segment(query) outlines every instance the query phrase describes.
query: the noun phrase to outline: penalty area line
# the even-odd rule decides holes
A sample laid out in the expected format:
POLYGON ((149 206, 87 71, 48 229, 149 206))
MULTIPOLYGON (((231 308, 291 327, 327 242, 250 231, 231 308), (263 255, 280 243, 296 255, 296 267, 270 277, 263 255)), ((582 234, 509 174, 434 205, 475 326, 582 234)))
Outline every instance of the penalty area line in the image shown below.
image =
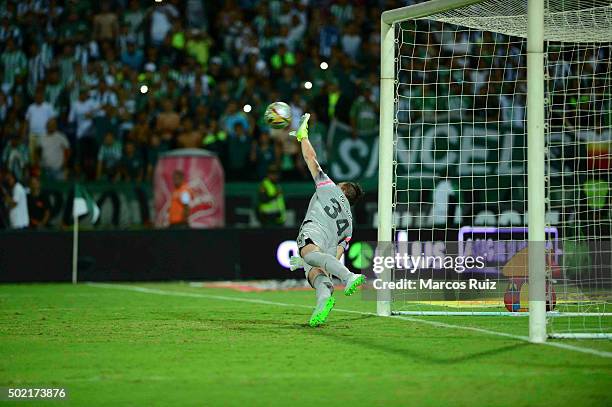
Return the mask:
MULTIPOLYGON (((113 289, 165 296, 211 299, 225 301, 244 302, 265 305, 271 305, 285 307, 312 309, 312 306, 256 299, 218 295, 162 290, 144 287, 121 284, 93 283, 85 283, 87 286, 108 289, 113 289)), ((385 318, 398 319, 432 326, 440 328, 460 330, 475 332, 483 334, 508 338, 531 343, 527 336, 516 335, 482 328, 451 324, 435 321, 404 316, 390 316, 385 318)), ((612 352, 604 351, 556 342, 546 342, 538 345, 546 346, 588 354, 606 358, 612 358, 612 352)), ((334 312, 347 313, 381 317, 375 313, 334 308, 334 312)))

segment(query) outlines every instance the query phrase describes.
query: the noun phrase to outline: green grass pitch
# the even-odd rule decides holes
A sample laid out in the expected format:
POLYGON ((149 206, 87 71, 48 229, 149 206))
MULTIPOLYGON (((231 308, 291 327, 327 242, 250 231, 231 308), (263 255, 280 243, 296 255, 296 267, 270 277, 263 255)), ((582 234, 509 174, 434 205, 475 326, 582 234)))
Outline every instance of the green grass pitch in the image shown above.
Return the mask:
MULTIPOLYGON (((178 284, 134 284, 122 286, 60 285, 0 285, 0 386, 24 387, 28 386, 63 387, 69 391, 69 401, 18 402, 14 405, 137 406, 300 406, 359 406, 363 405, 384 406, 612 406, 612 341, 561 341, 572 349, 528 343, 512 335, 527 335, 527 318, 457 317, 382 318, 369 314, 375 310, 375 303, 362 300, 359 295, 348 298, 337 292, 337 304, 325 327, 307 327, 314 295, 307 291, 244 293, 220 289, 207 289, 178 284), (508 336, 493 335, 490 331, 512 334, 508 336), (579 352, 585 348, 594 349, 595 353, 579 352)), ((0 400, 0 407, 12 403, 0 400)))

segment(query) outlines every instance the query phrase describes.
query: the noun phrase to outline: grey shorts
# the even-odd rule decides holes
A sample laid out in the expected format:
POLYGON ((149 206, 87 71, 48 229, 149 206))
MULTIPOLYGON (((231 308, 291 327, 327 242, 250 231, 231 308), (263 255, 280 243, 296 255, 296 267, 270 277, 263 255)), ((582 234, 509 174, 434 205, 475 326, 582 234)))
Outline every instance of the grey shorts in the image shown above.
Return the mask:
MULTIPOLYGON (((317 225, 312 222, 305 222, 300 229, 297 240, 298 252, 303 247, 310 243, 317 245, 321 251, 330 254, 335 257, 336 255, 336 247, 334 244, 333 248, 327 247, 324 243, 328 240, 326 235, 320 229, 317 225)), ((305 262, 304 263, 305 278, 308 280, 308 275, 313 267, 305 262)))

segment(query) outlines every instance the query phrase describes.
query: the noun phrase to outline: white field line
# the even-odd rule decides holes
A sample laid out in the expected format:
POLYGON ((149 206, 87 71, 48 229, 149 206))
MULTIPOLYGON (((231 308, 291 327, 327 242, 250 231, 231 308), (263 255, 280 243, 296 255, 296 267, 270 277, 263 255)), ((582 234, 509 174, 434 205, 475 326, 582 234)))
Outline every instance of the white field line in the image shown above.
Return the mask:
MULTIPOLYGON (((286 307, 301 308, 311 309, 313 307, 305 305, 237 297, 175 291, 169 291, 129 285, 117 284, 93 283, 87 283, 87 285, 100 288, 115 289, 158 295, 183 297, 212 299, 226 301, 243 302, 286 307)), ((509 338, 526 342, 530 342, 528 337, 501 332, 480 328, 446 323, 418 318, 403 316, 394 316, 386 318, 399 319, 424 324, 441 328, 452 329, 476 332, 484 334, 509 338)), ((605 358, 612 358, 612 352, 604 351, 557 342, 546 342, 541 345, 594 355, 605 358)), ((375 313, 334 308, 334 312, 349 313, 362 315, 379 316, 375 313)))

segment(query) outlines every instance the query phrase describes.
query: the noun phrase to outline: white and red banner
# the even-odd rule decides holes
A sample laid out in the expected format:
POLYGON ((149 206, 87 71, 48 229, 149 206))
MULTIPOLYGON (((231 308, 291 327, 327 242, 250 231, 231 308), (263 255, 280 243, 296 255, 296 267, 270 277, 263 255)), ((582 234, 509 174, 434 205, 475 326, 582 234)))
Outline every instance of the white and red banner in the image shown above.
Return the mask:
POLYGON ((169 226, 168 216, 172 193, 174 189, 173 176, 174 171, 179 170, 183 172, 192 196, 192 201, 190 205, 189 226, 193 228, 216 228, 223 227, 225 218, 224 213, 224 172, 220 161, 215 155, 205 151, 196 149, 182 149, 172 151, 161 156, 155 168, 153 188, 154 186, 155 227, 161 228, 169 226))

